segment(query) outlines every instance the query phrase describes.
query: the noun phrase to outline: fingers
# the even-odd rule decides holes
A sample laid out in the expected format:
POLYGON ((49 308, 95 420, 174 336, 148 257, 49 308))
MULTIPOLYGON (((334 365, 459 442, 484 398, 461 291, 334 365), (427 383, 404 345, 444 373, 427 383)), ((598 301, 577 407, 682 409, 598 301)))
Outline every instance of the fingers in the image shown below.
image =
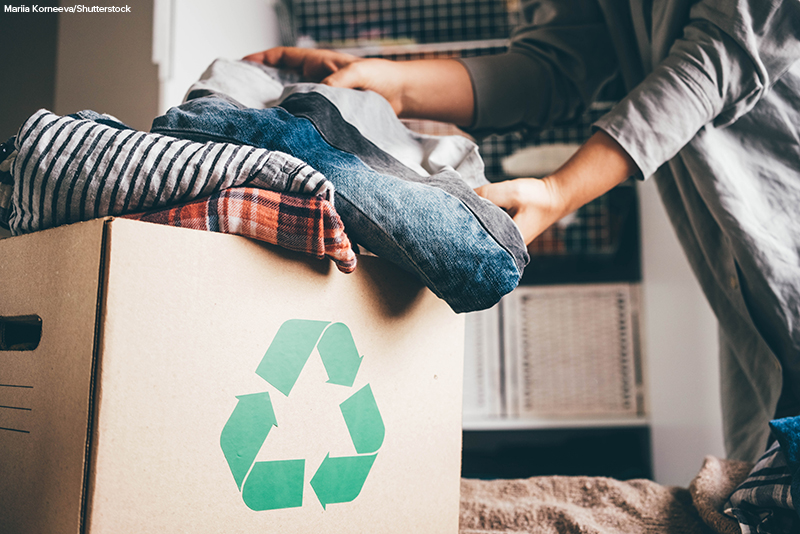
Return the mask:
POLYGON ((513 216, 519 209, 519 193, 517 184, 514 180, 487 184, 475 189, 475 192, 480 196, 486 199, 505 210, 513 216))
POLYGON ((243 59, 279 68, 295 69, 299 70, 303 65, 306 58, 312 50, 290 47, 277 47, 245 56, 243 59))
POLYGON ((488 184, 475 189, 476 193, 506 211, 519 228, 525 243, 528 244, 551 224, 556 221, 550 213, 548 193, 541 180, 535 179, 518 178, 501 182, 488 184))
POLYGON ((262 51, 256 53, 250 54, 242 58, 244 60, 250 61, 258 63, 265 63, 264 59, 264 55, 265 55, 267 51, 262 51))
MULTIPOLYGON (((275 55, 277 49, 273 48, 271 49, 262 51, 248 55, 243 58, 245 60, 268 65, 273 66, 273 60, 270 58, 275 55)), ((280 54, 280 50, 276 53, 280 54)))
POLYGON ((350 65, 343 68, 338 68, 330 75, 323 79, 321 83, 334 87, 358 89, 364 89, 366 85, 364 80, 357 65, 350 65))
POLYGON ((248 55, 243 59, 265 64, 272 67, 294 71, 311 81, 318 81, 332 73, 351 60, 349 55, 326 50, 311 49, 291 47, 278 47, 248 55))
POLYGON ((403 92, 402 71, 399 63, 382 59, 367 59, 355 58, 350 63, 334 72, 325 78, 322 83, 335 87, 375 91, 387 100, 396 114, 400 115, 403 110, 403 92))

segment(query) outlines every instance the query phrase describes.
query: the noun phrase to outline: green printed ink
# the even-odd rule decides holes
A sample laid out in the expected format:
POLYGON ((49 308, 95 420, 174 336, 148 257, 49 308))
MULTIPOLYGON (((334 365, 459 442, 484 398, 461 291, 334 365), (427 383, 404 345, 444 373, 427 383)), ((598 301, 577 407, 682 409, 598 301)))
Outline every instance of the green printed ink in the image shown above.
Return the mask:
MULTIPOLYGON (((270 461, 255 461, 277 419, 268 392, 237 396, 238 402, 220 434, 220 446, 245 504, 251 510, 262 511, 302 507, 305 470, 305 459, 278 459, 270 461)), ((293 319, 282 324, 256 370, 257 374, 288 398, 313 350, 317 348, 328 376, 328 383, 349 387, 353 386, 363 358, 359 354, 349 328, 342 323, 293 319)), ((368 383, 339 405, 356 452, 354 456, 332 457, 328 454, 312 477, 310 484, 323 508, 330 504, 351 502, 360 494, 385 437, 385 427, 371 388, 368 383)))
POLYGON ((268 392, 238 396, 238 403, 223 429, 220 438, 220 445, 239 489, 246 475, 273 426, 278 426, 268 392))
POLYGON ((385 433, 385 428, 370 386, 367 385, 340 404, 340 408, 356 450, 360 454, 368 454, 376 452, 382 445, 385 433))
POLYGON ((362 358, 358 353, 352 336, 348 327, 342 323, 335 323, 326 329, 318 345, 318 349, 329 378, 329 383, 352 387, 361 363, 362 358))
POLYGON ((328 454, 311 480, 311 485, 324 509, 329 504, 351 502, 359 495, 377 455, 360 456, 338 457, 332 458, 328 454))

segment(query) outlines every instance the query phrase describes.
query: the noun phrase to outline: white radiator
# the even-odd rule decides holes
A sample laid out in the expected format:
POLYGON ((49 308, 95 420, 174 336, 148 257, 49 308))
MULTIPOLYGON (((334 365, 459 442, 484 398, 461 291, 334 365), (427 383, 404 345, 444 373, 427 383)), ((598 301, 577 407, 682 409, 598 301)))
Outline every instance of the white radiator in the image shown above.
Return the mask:
POLYGON ((521 286, 505 297, 498 306, 480 314, 470 314, 467 319, 464 417, 490 417, 524 418, 528 417, 635 416, 644 414, 644 400, 638 329, 638 284, 592 284, 591 285, 521 286))

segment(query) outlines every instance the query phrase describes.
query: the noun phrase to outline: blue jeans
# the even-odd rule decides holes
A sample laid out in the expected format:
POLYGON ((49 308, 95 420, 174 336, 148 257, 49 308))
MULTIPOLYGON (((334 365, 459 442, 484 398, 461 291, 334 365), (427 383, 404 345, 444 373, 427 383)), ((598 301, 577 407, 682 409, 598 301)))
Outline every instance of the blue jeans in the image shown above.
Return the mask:
POLYGON ((462 201, 438 188, 427 184, 410 182, 374 171, 355 156, 332 147, 321 136, 309 120, 296 117, 279 107, 264 109, 241 109, 227 100, 214 97, 204 97, 187 102, 153 121, 152 132, 203 142, 212 141, 236 143, 286 152, 304 161, 325 175, 336 187, 335 205, 351 240, 378 255, 419 276, 424 283, 458 313, 489 308, 517 286, 522 273, 513 256, 492 237, 462 201))

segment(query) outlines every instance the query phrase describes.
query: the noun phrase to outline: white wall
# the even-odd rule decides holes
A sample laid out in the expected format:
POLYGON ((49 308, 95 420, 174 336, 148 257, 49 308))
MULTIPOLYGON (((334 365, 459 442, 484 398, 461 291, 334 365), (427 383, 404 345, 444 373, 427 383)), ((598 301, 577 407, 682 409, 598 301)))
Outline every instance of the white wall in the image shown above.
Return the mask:
MULTIPOLYGON (((149 130, 153 118, 181 102, 188 88, 216 57, 236 58, 280 44, 278 25, 272 0, 230 0, 226 2, 207 0, 152 0, 131 3, 132 12, 123 14, 62 14, 59 18, 59 29, 54 112, 65 115, 85 108, 114 115, 138 130, 149 130)), ((92 5, 118 5, 113 0, 99 0, 92 5)), ((61 5, 72 5, 77 2, 64 1, 61 5)))
POLYGON ((654 473, 656 481, 662 484, 686 486, 698 472, 706 454, 724 458, 721 417, 718 358, 717 322, 692 273, 658 196, 654 180, 648 180, 639 189, 641 208, 643 260, 643 347, 647 364, 646 372, 649 388, 654 473))
POLYGON ((213 0, 155 0, 157 23, 172 29, 168 35, 158 32, 155 55, 160 65, 160 73, 162 84, 159 107, 159 114, 180 103, 191 84, 196 81, 214 59, 221 57, 236 59, 280 44, 278 24, 272 0, 231 0, 224 2, 213 0), (163 23, 165 17, 172 20, 170 25, 163 23))

